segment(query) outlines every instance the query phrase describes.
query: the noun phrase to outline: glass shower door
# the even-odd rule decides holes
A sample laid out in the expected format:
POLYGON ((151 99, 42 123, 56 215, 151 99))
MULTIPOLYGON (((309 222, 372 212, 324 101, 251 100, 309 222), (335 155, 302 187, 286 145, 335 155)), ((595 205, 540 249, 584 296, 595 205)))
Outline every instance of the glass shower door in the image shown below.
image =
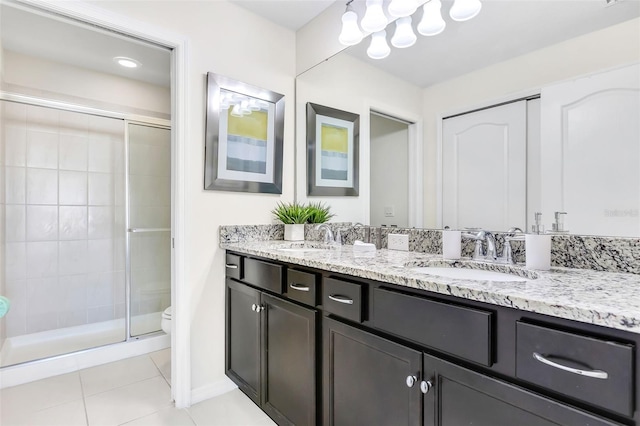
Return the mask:
POLYGON ((170 129, 139 124, 128 123, 128 223, 127 242, 129 252, 127 270, 127 276, 129 288, 130 336, 134 337, 161 330, 161 313, 171 305, 171 160, 170 129))

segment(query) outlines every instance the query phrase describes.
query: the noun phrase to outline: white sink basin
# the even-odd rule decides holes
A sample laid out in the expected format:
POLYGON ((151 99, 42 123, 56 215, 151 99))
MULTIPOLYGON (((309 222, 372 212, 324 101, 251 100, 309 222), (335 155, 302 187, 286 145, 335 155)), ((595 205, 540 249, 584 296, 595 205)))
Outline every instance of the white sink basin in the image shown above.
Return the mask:
POLYGON ((511 282, 523 282, 529 279, 514 274, 492 271, 467 268, 445 267, 413 267, 410 271, 431 275, 449 278, 486 281, 511 282))

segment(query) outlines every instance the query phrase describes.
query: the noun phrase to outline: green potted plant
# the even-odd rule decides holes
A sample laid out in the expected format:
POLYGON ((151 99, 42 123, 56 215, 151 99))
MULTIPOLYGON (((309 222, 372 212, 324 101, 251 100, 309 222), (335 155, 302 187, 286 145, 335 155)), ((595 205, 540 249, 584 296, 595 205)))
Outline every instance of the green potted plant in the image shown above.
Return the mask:
POLYGON ((325 223, 335 216, 334 214, 330 213, 330 207, 320 202, 310 202, 307 206, 309 213, 308 223, 312 224, 316 224, 325 223))
POLYGON ((295 202, 291 203, 284 203, 278 202, 278 205, 271 211, 275 218, 284 224, 284 239, 288 241, 300 241, 304 240, 304 224, 308 221, 310 213, 307 206, 295 202))

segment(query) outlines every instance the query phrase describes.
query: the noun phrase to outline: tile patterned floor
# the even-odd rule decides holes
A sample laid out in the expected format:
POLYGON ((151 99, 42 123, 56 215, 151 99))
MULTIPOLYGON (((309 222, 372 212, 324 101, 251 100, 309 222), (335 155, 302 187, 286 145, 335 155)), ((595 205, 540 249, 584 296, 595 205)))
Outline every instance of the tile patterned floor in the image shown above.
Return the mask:
POLYGON ((233 391, 194 405, 188 409, 176 409, 170 400, 170 349, 153 353, 13 387, 0 390, 0 424, 4 426, 122 426, 271 426, 276 424, 239 390, 233 391))

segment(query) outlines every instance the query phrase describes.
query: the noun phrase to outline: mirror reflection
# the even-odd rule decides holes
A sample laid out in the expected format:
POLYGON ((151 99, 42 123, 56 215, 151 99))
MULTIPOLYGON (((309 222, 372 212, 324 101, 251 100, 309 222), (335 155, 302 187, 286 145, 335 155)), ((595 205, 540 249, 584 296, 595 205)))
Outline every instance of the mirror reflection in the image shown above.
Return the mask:
MULTIPOLYGON (((640 72, 640 1, 620 2, 606 8, 603 1, 484 1, 482 11, 471 21, 460 23, 449 20, 447 13, 453 2, 441 1, 447 27, 438 37, 420 37, 414 46, 404 49, 393 48, 386 59, 374 61, 367 56, 368 38, 297 77, 297 133, 305 128, 304 115, 298 111, 305 102, 315 102, 361 114, 361 160, 362 186, 359 200, 330 199, 338 214, 374 225, 401 223, 398 202, 407 210, 407 226, 464 228, 469 226, 503 231, 515 226, 529 230, 536 212, 541 212, 545 229, 580 234, 619 236, 640 236, 640 72), (382 163, 374 158, 375 114, 380 114, 409 123, 408 135, 382 163), (384 201, 375 191, 398 178, 407 179, 377 193, 406 195, 406 201, 384 201)), ((297 199, 305 199, 304 171, 297 170, 297 199)), ((297 164, 304 164, 303 138, 298 137, 297 164)))

